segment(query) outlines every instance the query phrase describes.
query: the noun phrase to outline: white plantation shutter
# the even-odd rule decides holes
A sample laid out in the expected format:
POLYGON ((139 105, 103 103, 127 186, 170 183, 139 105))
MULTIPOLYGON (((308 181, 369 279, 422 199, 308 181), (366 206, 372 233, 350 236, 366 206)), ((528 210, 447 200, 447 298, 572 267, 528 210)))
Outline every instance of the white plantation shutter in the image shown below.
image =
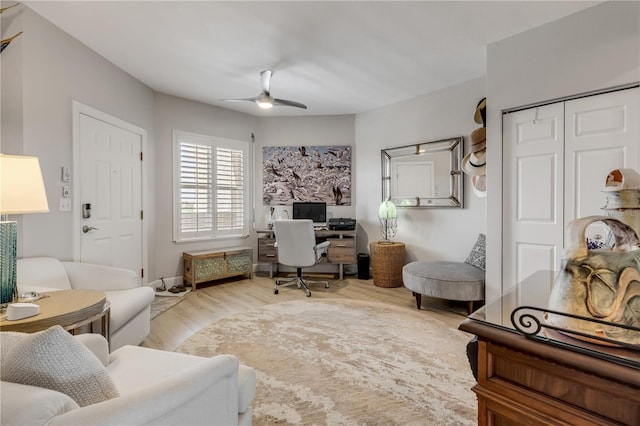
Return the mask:
POLYGON ((193 236, 211 233, 213 229, 213 199, 211 186, 213 181, 212 148, 208 146, 184 142, 180 142, 180 185, 179 218, 181 233, 193 236))
POLYGON ((234 233, 241 233, 244 228, 245 197, 244 178, 244 156, 241 150, 217 148, 216 153, 216 227, 219 234, 234 233))
POLYGON ((248 164, 249 144, 245 142, 224 140, 176 131, 174 135, 174 151, 175 159, 174 178, 175 182, 174 207, 174 241, 178 242, 195 240, 214 239, 219 237, 244 236, 248 235, 249 214, 248 210, 249 190, 248 164))

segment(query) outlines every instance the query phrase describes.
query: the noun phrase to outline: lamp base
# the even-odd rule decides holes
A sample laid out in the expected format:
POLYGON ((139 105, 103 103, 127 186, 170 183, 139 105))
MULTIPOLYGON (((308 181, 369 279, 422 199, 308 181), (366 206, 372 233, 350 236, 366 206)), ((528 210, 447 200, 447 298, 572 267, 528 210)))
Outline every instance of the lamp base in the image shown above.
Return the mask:
POLYGON ((17 223, 14 221, 2 221, 0 224, 0 306, 10 303, 14 300, 17 294, 16 259, 17 235, 17 223))

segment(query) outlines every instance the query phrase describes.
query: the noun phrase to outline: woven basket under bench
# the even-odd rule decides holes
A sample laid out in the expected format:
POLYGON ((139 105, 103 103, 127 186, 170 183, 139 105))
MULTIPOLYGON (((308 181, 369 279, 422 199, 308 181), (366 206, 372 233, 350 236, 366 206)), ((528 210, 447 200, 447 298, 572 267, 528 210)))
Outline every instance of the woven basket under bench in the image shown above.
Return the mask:
POLYGON ((195 251, 183 253, 183 279, 185 285, 191 284, 192 290, 196 291, 196 285, 201 283, 239 275, 247 275, 248 278, 252 278, 253 264, 253 250, 249 247, 234 247, 223 249, 195 251))

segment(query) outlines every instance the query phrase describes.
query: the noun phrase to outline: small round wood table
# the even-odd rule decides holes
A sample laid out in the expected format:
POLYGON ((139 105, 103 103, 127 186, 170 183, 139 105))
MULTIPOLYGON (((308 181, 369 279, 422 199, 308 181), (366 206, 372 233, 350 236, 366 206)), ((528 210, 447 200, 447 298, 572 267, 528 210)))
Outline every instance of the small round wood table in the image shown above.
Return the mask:
POLYGON ((373 284, 380 287, 400 287, 403 285, 402 274, 402 269, 404 265, 405 249, 404 243, 394 242, 387 243, 383 242, 370 242, 371 264, 373 271, 373 284))
POLYGON ((44 297, 33 302, 41 307, 38 315, 13 321, 7 320, 5 314, 0 320, 0 330, 32 333, 43 330, 55 325, 60 325, 66 330, 73 334, 81 327, 88 325, 92 333, 96 324, 100 322, 100 332, 109 342, 109 330, 110 306, 104 293, 90 290, 62 290, 42 293, 44 297))

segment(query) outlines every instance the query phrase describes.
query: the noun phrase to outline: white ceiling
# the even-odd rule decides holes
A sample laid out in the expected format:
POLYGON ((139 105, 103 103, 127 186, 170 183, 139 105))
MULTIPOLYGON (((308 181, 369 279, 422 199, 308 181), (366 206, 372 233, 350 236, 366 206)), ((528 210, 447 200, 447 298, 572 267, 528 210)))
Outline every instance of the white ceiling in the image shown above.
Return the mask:
POLYGON ((326 1, 243 2, 239 1, 25 1, 26 5, 134 77, 157 91, 255 115, 301 115, 352 114, 380 107, 486 75, 486 45, 595 5, 600 2, 580 1, 356 1, 352 2, 326 1), (274 97, 306 103, 308 110, 279 106, 265 112, 251 103, 221 103, 220 99, 253 97, 260 93, 259 72, 266 69, 274 70, 270 91, 274 97))

